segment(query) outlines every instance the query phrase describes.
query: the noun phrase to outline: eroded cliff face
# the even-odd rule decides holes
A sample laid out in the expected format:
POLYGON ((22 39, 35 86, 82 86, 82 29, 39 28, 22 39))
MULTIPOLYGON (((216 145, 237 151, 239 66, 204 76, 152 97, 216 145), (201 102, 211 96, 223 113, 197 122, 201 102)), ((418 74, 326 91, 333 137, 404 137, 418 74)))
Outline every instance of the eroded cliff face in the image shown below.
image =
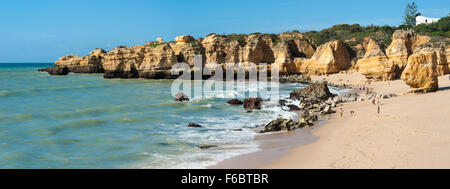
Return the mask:
POLYGON ((163 42, 161 38, 154 42, 150 42, 143 45, 129 47, 119 46, 108 52, 101 49, 96 49, 87 56, 79 57, 76 55, 70 55, 62 57, 54 63, 56 67, 67 67, 70 72, 85 73, 104 73, 104 78, 171 78, 170 73, 172 66, 180 61, 188 64, 193 69, 196 55, 202 55, 202 66, 208 63, 216 63, 225 67, 225 63, 233 65, 239 63, 243 65, 266 63, 270 65, 274 63, 278 63, 283 64, 292 63, 295 58, 304 57, 311 57, 315 51, 315 47, 308 38, 298 33, 286 33, 278 35, 260 34, 244 35, 233 37, 212 34, 203 39, 196 39, 192 36, 186 35, 176 37, 174 42, 167 43, 163 42))
POLYGON ((64 56, 55 61, 55 67, 66 67, 70 71, 68 72, 81 73, 103 73, 104 71, 102 63, 103 61, 103 57, 106 52, 102 49, 97 49, 93 51, 89 54, 90 55, 84 57, 80 57, 77 55, 70 55, 64 56))
POLYGON ((425 92, 432 92, 438 90, 438 78, 437 67, 439 59, 436 50, 429 47, 416 50, 408 59, 407 65, 404 70, 402 74, 401 78, 404 82, 412 87, 425 92))
POLYGON ((446 49, 443 47, 439 48, 437 48, 436 51, 438 59, 437 72, 438 76, 447 75, 445 74, 450 74, 450 66, 449 62, 450 54, 449 48, 446 49))
POLYGON ((112 50, 104 55, 103 67, 105 71, 105 78, 135 78, 142 77, 147 78, 146 76, 154 72, 159 72, 169 70, 171 69, 173 65, 177 63, 177 58, 174 51, 172 49, 167 43, 151 43, 144 45, 140 46, 126 47, 118 47, 112 50))
POLYGON ((288 71, 295 68, 296 72, 308 75, 320 75, 336 73, 347 69, 351 67, 351 61, 352 59, 351 50, 344 42, 337 40, 339 41, 334 41, 328 42, 318 47, 316 52, 314 54, 310 59, 304 58, 296 58, 292 64, 288 64, 284 66, 284 69, 288 71))

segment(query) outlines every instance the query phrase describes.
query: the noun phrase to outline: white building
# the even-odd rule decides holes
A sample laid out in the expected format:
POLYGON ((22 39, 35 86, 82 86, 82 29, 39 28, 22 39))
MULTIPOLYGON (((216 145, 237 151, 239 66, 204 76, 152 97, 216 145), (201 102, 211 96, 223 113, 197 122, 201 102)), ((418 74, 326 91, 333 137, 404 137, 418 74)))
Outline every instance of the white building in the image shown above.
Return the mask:
POLYGON ((440 18, 431 18, 425 17, 421 15, 420 15, 416 17, 416 25, 423 24, 427 24, 434 23, 438 21, 439 21, 440 18))

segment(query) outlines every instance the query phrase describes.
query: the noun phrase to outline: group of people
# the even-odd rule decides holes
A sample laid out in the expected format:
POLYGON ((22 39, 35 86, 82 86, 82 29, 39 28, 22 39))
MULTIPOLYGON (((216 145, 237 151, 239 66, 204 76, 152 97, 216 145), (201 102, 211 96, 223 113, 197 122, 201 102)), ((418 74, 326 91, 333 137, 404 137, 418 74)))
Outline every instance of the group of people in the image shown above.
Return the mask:
MULTIPOLYGON (((377 115, 379 115, 381 110, 381 108, 380 97, 376 95, 373 95, 370 100, 371 100, 372 104, 376 105, 377 107, 377 115)), ((370 79, 369 81, 366 81, 365 84, 361 85, 358 86, 360 92, 365 92, 367 96, 370 92, 370 90, 369 86, 371 83, 370 79)), ((342 107, 341 106, 339 115, 342 119, 343 116, 343 113, 344 111, 342 107)), ((349 112, 351 116, 354 116, 355 112, 356 111, 350 110, 349 112)))

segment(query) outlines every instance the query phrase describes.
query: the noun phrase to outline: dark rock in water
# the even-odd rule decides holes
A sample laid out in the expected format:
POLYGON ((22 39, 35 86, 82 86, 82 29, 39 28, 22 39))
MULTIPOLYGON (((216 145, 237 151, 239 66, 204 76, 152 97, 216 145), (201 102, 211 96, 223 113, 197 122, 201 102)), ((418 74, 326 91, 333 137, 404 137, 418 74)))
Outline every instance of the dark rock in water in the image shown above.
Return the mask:
POLYGON ((201 125, 194 123, 190 123, 189 122, 188 127, 197 127, 195 128, 203 127, 201 125))
POLYGON ((295 105, 287 105, 287 106, 289 109, 289 111, 297 111, 301 110, 301 108, 295 105))
POLYGON ((328 99, 328 98, 336 96, 336 95, 331 93, 326 83, 315 83, 307 86, 306 88, 294 91, 290 93, 290 98, 293 99, 297 100, 301 100, 305 98, 310 99, 316 101, 323 101, 328 99))
POLYGON ((190 101, 188 96, 181 92, 180 92, 176 94, 175 97, 175 101, 178 102, 190 101))
POLYGON ((139 78, 139 75, 137 70, 134 70, 130 71, 105 71, 104 74, 104 78, 108 79, 109 78, 124 78, 122 79, 131 78, 139 78))
POLYGON ((285 100, 279 100, 279 105, 282 106, 286 106, 287 101, 285 100))
POLYGON ((69 71, 67 67, 52 67, 48 68, 40 69, 37 71, 43 72, 47 72, 51 75, 68 75, 69 73, 69 71))
POLYGON ((248 98, 244 100, 244 108, 247 110, 251 110, 256 109, 260 110, 262 107, 262 98, 248 98))
POLYGON ((226 102, 229 104, 232 105, 241 105, 244 103, 240 100, 236 99, 233 99, 226 102))
POLYGON ((205 149, 217 147, 219 146, 213 145, 198 145, 198 148, 203 149, 205 149))

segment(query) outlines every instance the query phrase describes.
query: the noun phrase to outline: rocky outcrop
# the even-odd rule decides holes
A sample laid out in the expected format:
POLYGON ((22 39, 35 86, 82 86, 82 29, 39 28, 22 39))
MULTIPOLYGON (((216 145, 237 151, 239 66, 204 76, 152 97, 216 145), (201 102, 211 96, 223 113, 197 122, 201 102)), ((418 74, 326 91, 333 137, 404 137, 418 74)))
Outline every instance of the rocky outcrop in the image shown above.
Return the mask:
POLYGON ((294 122, 294 121, 290 119, 279 118, 277 119, 272 121, 266 125, 263 132, 272 132, 276 131, 287 130, 288 131, 293 130, 298 127, 300 127, 301 122, 294 122))
MULTIPOLYGON (((351 67, 352 54, 350 51, 352 50, 348 46, 341 41, 336 41, 327 42, 323 45, 319 46, 314 54, 310 59, 302 58, 298 58, 294 59, 295 68, 297 72, 309 75, 320 75, 336 73, 351 67)), ((288 69, 293 69, 292 67, 288 69)))
POLYGON ((47 72, 51 75, 68 75, 69 73, 69 69, 66 67, 52 67, 48 68, 40 69, 37 71, 43 72, 47 72))
POLYGON ((326 83, 313 83, 302 89, 294 91, 290 93, 290 98, 293 99, 298 100, 309 99, 313 99, 316 101, 320 101, 327 100, 328 98, 336 96, 336 95, 330 92, 326 83))
POLYGON ((438 90, 438 75, 437 73, 438 57, 435 49, 428 47, 415 51, 408 59, 407 65, 402 74, 401 78, 405 83, 414 88, 416 88, 416 91, 428 92, 432 92, 438 90))
POLYGON ((244 100, 244 109, 249 110, 256 110, 254 109, 258 110, 262 109, 262 98, 248 98, 244 100))
POLYGON ((386 54, 393 63, 395 65, 399 68, 400 71, 404 69, 406 66, 409 56, 414 52, 416 48, 423 44, 427 43, 431 39, 427 36, 416 35, 413 30, 398 30, 394 32, 392 38, 392 42, 386 50, 386 54))
MULTIPOLYGON (((226 65, 239 65, 247 67, 252 64, 267 63, 269 69, 274 66, 280 69, 280 75, 302 75, 301 78, 284 77, 281 81, 298 81, 303 78, 307 81, 305 76, 331 74, 346 71, 359 71, 367 77, 376 80, 390 80, 399 78, 408 63, 408 59, 414 52, 424 48, 429 44, 430 37, 417 35, 411 30, 397 30, 392 37, 392 43, 386 48, 380 43, 368 37, 361 43, 351 48, 341 41, 330 41, 316 48, 312 43, 313 39, 300 33, 290 32, 279 34, 263 34, 257 33, 248 35, 240 34, 223 35, 211 34, 202 39, 196 39, 192 36, 186 35, 176 37, 175 42, 166 43, 160 38, 147 44, 130 47, 120 46, 107 52, 102 49, 97 49, 85 56, 69 55, 59 58, 55 63, 55 67, 66 67, 69 72, 84 73, 104 73, 104 78, 137 78, 160 79, 173 79, 179 76, 171 74, 173 65, 179 62, 184 62, 189 65, 188 72, 193 72, 194 62, 202 56, 202 66, 212 63, 217 63, 227 70, 226 65)), ((437 75, 450 74, 449 62, 450 50, 448 48, 436 50, 437 60, 437 75)), ((357 42, 356 38, 345 42, 352 43, 357 42)), ((206 79, 211 76, 205 76, 201 79, 206 79)))
POLYGON ((81 73, 103 73, 104 71, 102 63, 103 59, 103 55, 104 56, 106 52, 102 49, 97 49, 93 51, 89 54, 90 55, 84 57, 80 57, 76 55, 70 55, 64 56, 58 59, 55 63, 55 67, 66 67, 70 71, 68 72, 81 73))

